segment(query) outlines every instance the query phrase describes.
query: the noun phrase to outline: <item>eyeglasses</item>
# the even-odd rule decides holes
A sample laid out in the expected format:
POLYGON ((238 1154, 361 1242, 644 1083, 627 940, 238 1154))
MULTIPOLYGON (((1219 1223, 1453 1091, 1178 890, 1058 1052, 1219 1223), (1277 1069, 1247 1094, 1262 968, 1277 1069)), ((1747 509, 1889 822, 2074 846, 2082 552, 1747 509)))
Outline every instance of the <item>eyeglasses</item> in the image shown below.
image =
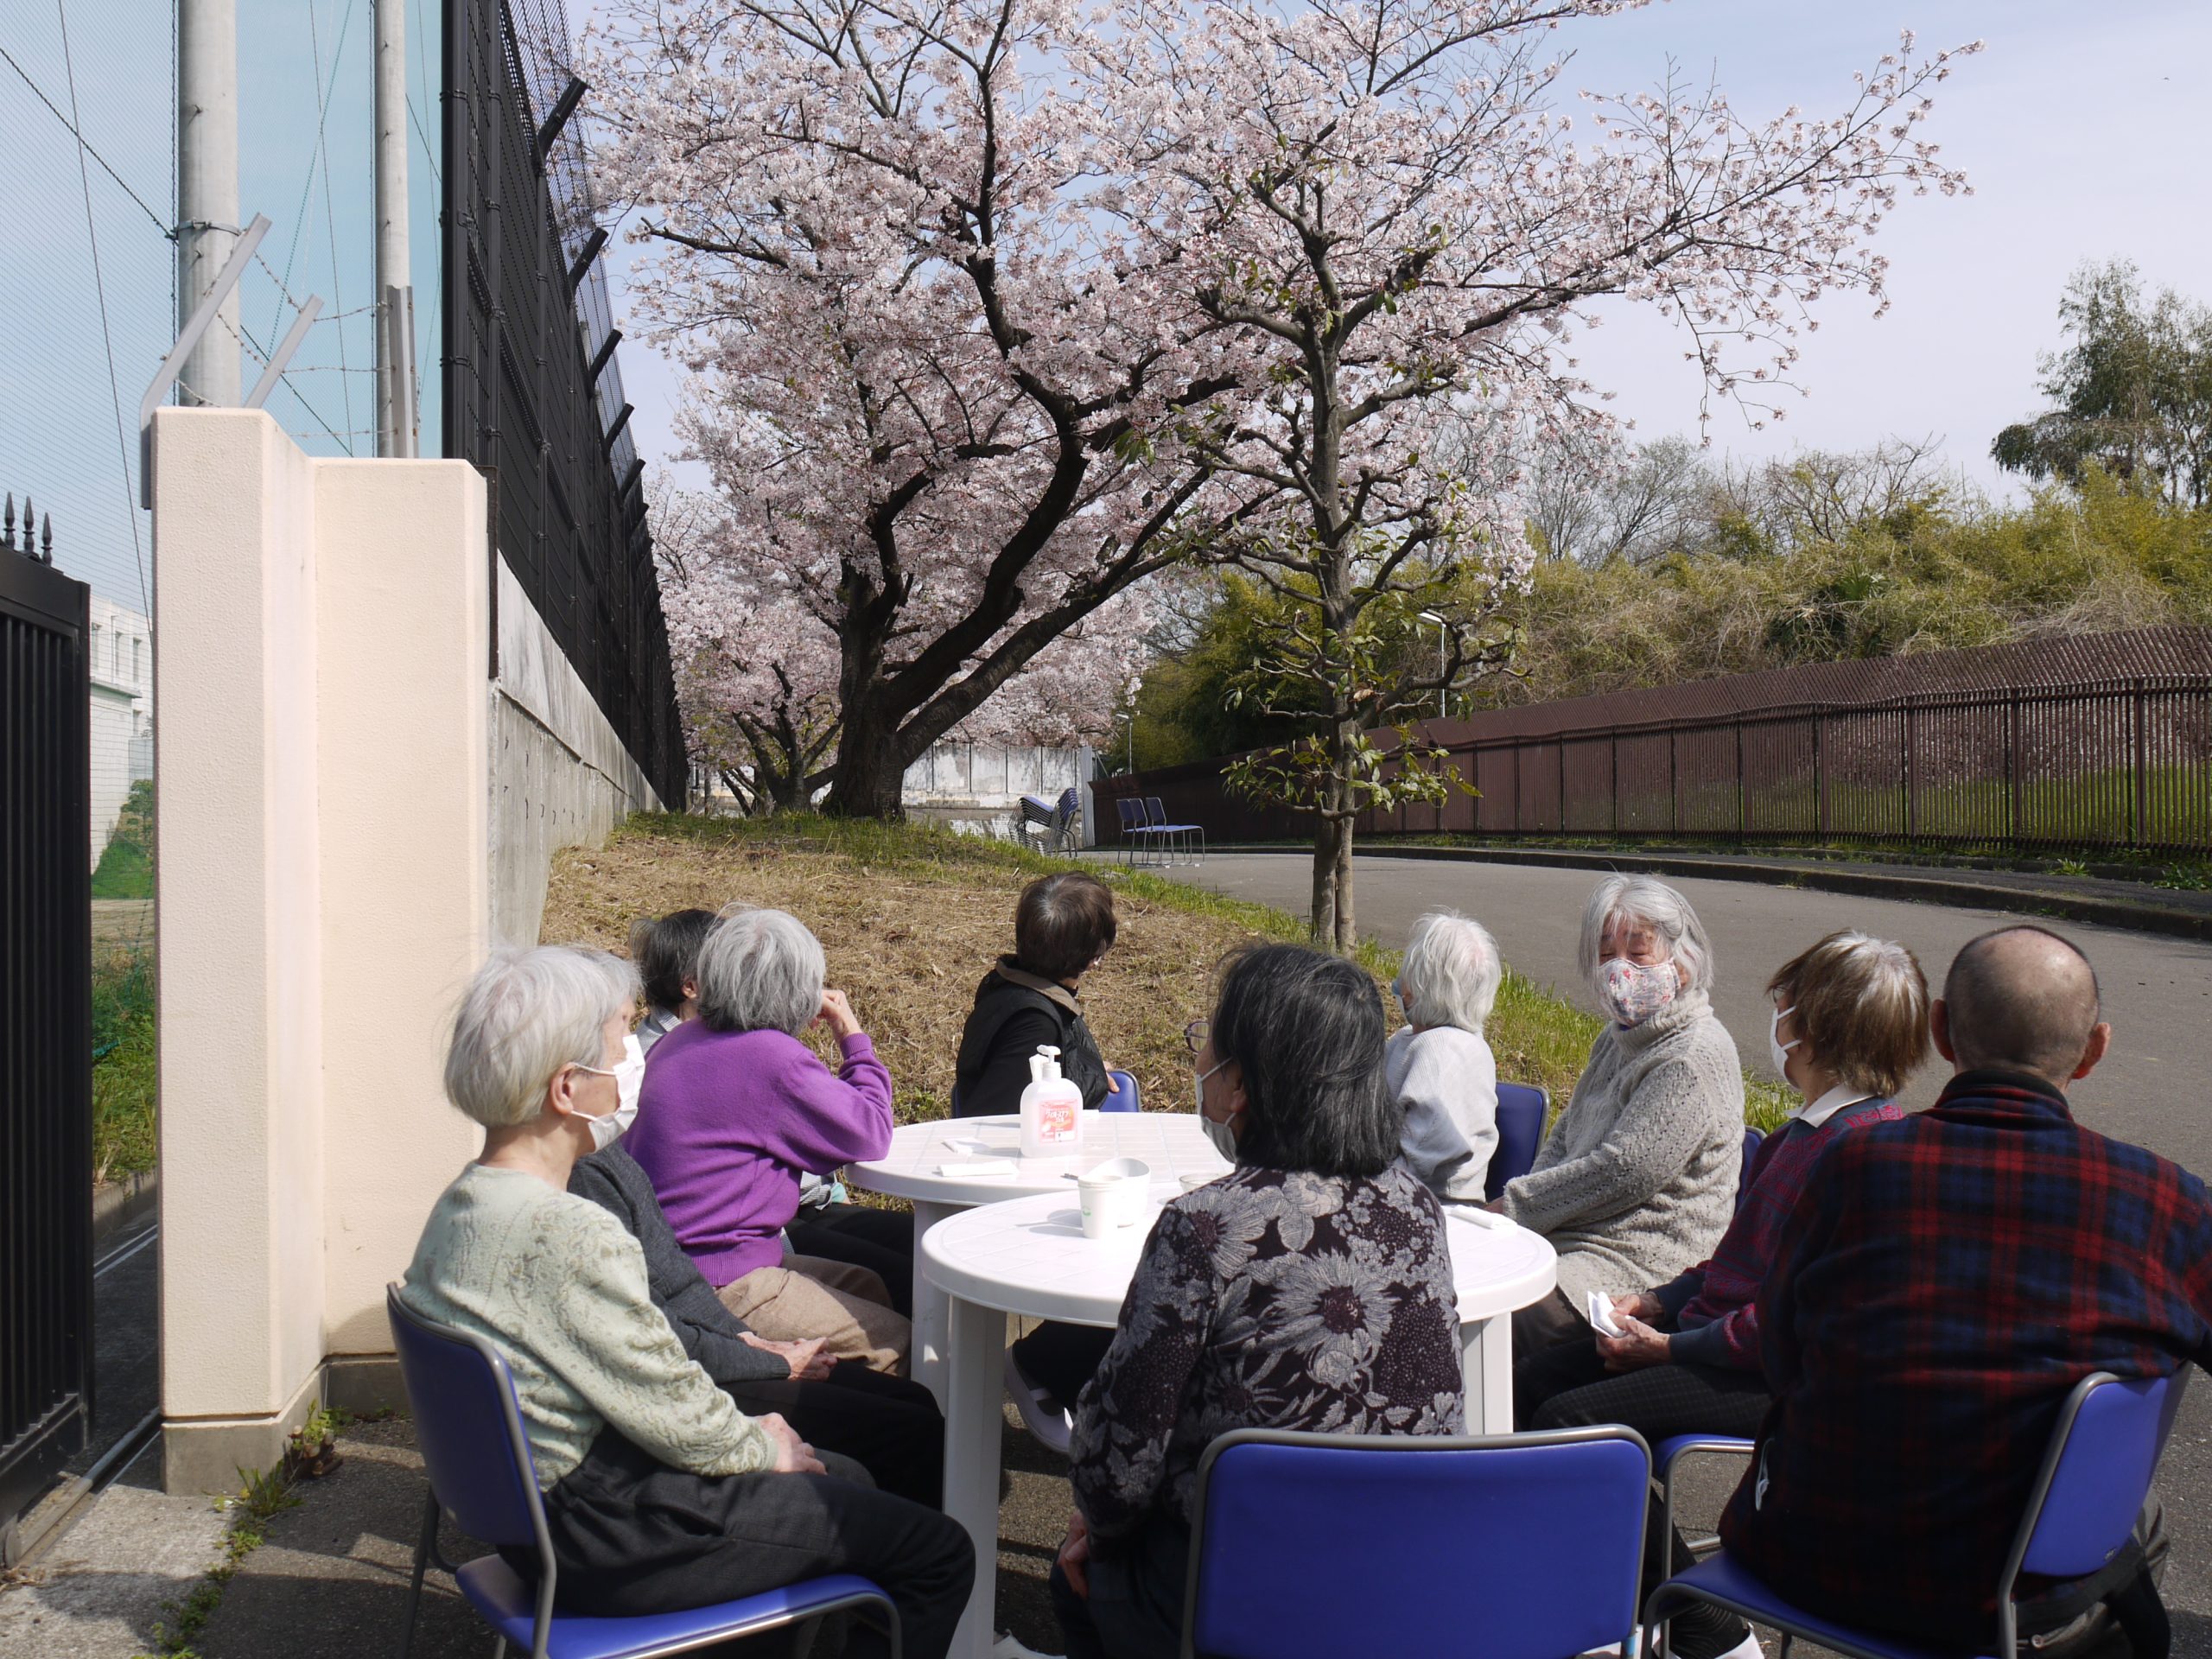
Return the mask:
POLYGON ((1184 1038, 1189 1052, 1194 1058, 1203 1053, 1210 1037, 1210 1020, 1203 1019, 1191 1021, 1185 1028, 1184 1038))

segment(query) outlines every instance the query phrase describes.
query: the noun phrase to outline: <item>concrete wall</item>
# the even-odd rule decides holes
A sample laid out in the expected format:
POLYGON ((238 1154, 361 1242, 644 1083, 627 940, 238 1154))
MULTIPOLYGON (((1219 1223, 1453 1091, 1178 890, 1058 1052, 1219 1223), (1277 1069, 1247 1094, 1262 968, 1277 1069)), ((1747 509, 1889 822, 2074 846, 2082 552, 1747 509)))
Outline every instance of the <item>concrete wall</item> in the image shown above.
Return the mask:
POLYGON ((387 1351, 381 1287, 404 1269, 429 1203, 477 1147, 476 1132, 444 1102, 438 1084, 444 1028, 461 984, 490 945, 489 713, 485 690, 491 609, 483 480, 463 462, 310 461, 260 411, 164 409, 156 417, 158 757, 164 798, 158 816, 162 1386, 165 1482, 173 1491, 229 1488, 238 1466, 266 1467, 321 1391, 326 1356, 387 1351))
POLYGON ((537 944, 551 855, 565 846, 598 843, 632 810, 658 809, 661 802, 567 660, 502 557, 497 576, 498 674, 490 691, 493 766, 491 788, 493 935, 501 943, 537 944))
POLYGON ((479 1133, 445 1102, 439 1079, 451 1014, 465 981, 498 941, 536 942, 551 856, 659 802, 487 541, 485 481, 465 462, 311 460, 258 410, 162 410, 156 418, 155 502, 162 810, 158 815, 162 1387, 165 1483, 173 1492, 232 1488, 238 1467, 267 1468, 318 1398, 359 1409, 400 1402, 383 1303, 385 1285, 404 1273, 429 1205, 481 1143, 479 1133))

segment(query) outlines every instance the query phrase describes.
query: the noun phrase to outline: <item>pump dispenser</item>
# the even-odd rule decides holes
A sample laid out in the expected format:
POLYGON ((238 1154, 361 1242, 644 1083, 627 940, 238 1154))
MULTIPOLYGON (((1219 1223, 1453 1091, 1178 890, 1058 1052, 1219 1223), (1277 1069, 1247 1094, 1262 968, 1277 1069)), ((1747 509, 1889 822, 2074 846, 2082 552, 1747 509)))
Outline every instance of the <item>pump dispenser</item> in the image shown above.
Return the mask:
POLYGON ((1083 1101, 1079 1088, 1059 1072, 1059 1048, 1041 1045, 1029 1060, 1033 1081, 1024 1089, 1020 1105, 1021 1155, 1027 1157, 1067 1156, 1078 1153, 1083 1101))

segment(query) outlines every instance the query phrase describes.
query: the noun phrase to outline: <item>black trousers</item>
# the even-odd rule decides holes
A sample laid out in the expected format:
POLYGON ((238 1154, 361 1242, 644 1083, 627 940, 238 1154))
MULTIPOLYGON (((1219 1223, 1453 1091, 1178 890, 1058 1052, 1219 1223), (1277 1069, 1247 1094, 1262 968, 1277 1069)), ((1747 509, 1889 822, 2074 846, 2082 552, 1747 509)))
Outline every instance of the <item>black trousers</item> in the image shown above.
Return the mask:
MULTIPOLYGON (((944 1659, 973 1583, 974 1550, 963 1529, 938 1511, 876 1490, 860 1478, 781 1473, 705 1477, 671 1469, 611 1429, 603 1432, 583 1462, 543 1496, 557 1571, 556 1601, 564 1611, 600 1616, 633 1616, 689 1608, 745 1597, 826 1574, 851 1572, 869 1578, 886 1592, 897 1608, 905 1653, 912 1659, 944 1659)), ((854 1656, 888 1653, 887 1645, 855 1617, 846 1651, 854 1656)), ((535 1552, 501 1550, 512 1565, 535 1576, 535 1552)), ((823 1461, 860 1473, 831 1453, 823 1461)))
POLYGON ((906 1211, 886 1210, 848 1203, 802 1208, 785 1230, 796 1254, 819 1257, 868 1268, 883 1279, 896 1312, 911 1319, 913 1263, 912 1218, 906 1211))
POLYGON ((751 1415, 778 1412, 812 1446, 850 1458, 859 1463, 883 1491, 933 1508, 941 1507, 944 1425, 933 1397, 920 1383, 877 1372, 857 1362, 839 1363, 826 1381, 748 1381, 722 1385, 741 1409, 751 1415))
POLYGON ((1113 1329, 1046 1322, 1012 1345, 1023 1374, 1051 1394, 1071 1411, 1084 1386, 1091 1379, 1116 1334, 1113 1329))
MULTIPOLYGON (((1533 1353, 1515 1366, 1515 1421, 1519 1429, 1551 1429, 1620 1423, 1635 1429, 1655 1448, 1664 1439, 1689 1433, 1751 1438, 1757 1434, 1770 1401, 1762 1374, 1697 1364, 1665 1364, 1617 1374, 1607 1371, 1592 1338, 1586 1337, 1533 1353)), ((1721 1611, 1700 1605, 1676 1614, 1671 1622, 1670 1649, 1678 1659, 1711 1659, 1739 1643, 1747 1633, 1744 1624, 1721 1611)), ((1662 1533, 1662 1507, 1655 1479, 1646 1526, 1639 1602, 1666 1578, 1692 1565, 1694 1559, 1677 1532, 1662 1533)))
POLYGON ((1176 1659, 1179 1653, 1192 1534, 1181 1521, 1156 1516, 1135 1535, 1095 1555, 1088 1568, 1089 1597, 1078 1596, 1056 1562, 1050 1577, 1050 1590, 1070 1659, 1176 1659))

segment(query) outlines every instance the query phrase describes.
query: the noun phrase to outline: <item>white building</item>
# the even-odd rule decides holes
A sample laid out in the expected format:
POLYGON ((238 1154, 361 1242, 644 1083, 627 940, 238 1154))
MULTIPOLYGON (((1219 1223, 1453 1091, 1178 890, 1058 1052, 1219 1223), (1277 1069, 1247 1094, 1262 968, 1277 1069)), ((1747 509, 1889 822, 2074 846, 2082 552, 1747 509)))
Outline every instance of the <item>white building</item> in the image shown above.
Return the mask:
POLYGON ((92 598, 90 676, 90 866, 96 868, 133 784, 152 776, 152 646, 150 624, 144 616, 97 595, 92 598))

